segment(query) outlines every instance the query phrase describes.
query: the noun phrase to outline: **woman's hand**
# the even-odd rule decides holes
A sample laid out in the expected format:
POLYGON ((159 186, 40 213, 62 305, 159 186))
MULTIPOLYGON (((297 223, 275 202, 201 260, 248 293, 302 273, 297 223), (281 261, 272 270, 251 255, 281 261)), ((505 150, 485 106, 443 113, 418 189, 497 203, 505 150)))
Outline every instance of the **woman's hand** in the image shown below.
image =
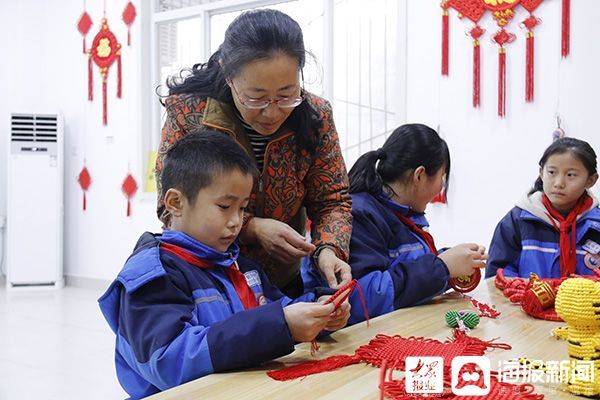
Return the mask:
POLYGON ((244 242, 257 243, 271 256, 277 260, 284 263, 290 264, 310 254, 315 250, 315 246, 306 239, 287 224, 274 219, 266 218, 258 218, 256 217, 249 221, 244 233, 241 238, 244 242))
POLYGON ((468 276, 472 275, 475 268, 481 268, 485 267, 486 261, 489 257, 486 252, 484 247, 474 243, 467 243, 455 246, 443 252, 438 257, 444 261, 449 271, 451 277, 462 276, 468 276))
POLYGON ((335 252, 329 248, 323 248, 318 255, 317 266, 322 275, 327 281, 329 286, 336 289, 351 281, 352 279, 351 268, 347 263, 338 258, 335 252))

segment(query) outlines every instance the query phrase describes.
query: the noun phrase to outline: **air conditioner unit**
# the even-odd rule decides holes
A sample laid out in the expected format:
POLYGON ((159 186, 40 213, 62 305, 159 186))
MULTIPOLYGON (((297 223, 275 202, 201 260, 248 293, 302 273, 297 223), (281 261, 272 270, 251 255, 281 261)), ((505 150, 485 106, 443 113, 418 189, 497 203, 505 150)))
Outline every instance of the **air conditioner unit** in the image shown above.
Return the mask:
POLYGON ((57 114, 11 114, 9 153, 7 159, 7 221, 6 238, 7 284, 8 288, 21 287, 46 286, 63 287, 63 213, 64 127, 62 116, 57 114))

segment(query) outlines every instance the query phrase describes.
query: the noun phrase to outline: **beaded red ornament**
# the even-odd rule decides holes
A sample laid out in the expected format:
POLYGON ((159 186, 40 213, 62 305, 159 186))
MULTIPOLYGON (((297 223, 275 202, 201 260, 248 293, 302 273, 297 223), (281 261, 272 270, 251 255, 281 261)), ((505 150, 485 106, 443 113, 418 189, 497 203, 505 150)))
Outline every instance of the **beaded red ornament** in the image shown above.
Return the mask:
POLYGON ((88 68, 88 100, 93 101, 93 85, 92 62, 99 67, 102 78, 103 106, 103 124, 107 125, 107 78, 109 69, 116 60, 117 64, 117 97, 121 99, 121 46, 118 42, 113 32, 109 29, 106 18, 102 18, 101 28, 94 38, 92 45, 89 51, 88 68))
POLYGON ((129 1, 126 6, 122 14, 122 18, 124 22, 127 25, 128 29, 127 40, 127 44, 129 47, 131 42, 130 35, 130 29, 136 17, 136 11, 135 7, 131 1, 129 1))
POLYGON ((84 166, 81 171, 78 177, 78 181, 83 191, 83 210, 86 211, 87 207, 86 193, 90 186, 92 181, 91 182, 91 177, 87 168, 84 163, 84 166))
POLYGON ((132 175, 129 173, 123 182, 121 187, 123 192, 127 198, 127 216, 129 217, 131 214, 131 199, 135 194, 137 192, 138 186, 136 181, 132 175))

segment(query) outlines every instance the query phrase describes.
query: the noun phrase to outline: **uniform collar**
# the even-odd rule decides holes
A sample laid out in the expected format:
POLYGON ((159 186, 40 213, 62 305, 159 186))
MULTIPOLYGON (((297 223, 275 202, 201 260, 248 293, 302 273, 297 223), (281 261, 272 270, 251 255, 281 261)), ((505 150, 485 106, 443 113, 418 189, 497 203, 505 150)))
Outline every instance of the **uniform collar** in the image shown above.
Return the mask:
POLYGON ((399 213, 406 217, 410 218, 416 224, 422 227, 425 226, 430 226, 425 216, 425 212, 417 212, 410 207, 396 202, 391 199, 386 193, 382 191, 377 197, 382 202, 389 208, 394 211, 399 213))
POLYGON ((182 248, 189 252, 200 259, 208 261, 215 265, 227 268, 231 266, 236 260, 239 254, 239 248, 235 242, 229 247, 227 252, 221 252, 179 231, 169 230, 165 230, 161 236, 157 237, 159 241, 171 244, 182 248))

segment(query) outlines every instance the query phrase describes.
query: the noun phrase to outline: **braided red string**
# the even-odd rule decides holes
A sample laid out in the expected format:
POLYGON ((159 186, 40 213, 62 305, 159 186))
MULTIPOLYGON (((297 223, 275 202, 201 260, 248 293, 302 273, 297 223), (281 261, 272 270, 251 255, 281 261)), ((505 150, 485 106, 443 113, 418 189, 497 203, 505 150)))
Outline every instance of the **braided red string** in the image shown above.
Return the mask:
MULTIPOLYGON (((342 304, 350 295, 356 286, 358 288, 359 294, 367 324, 369 327, 369 317, 363 292, 361 287, 357 280, 354 279, 349 282, 340 288, 330 297, 323 303, 326 304, 334 303, 334 311, 338 309, 342 304)), ((315 356, 315 354, 320 348, 315 337, 311 342, 311 355, 315 356)))
POLYGON ((487 341, 469 336, 458 329, 454 329, 452 338, 442 342, 435 339, 413 336, 405 338, 398 335, 392 336, 379 334, 366 345, 360 346, 352 356, 348 355, 334 356, 318 361, 311 361, 300 363, 290 367, 266 372, 270 377, 276 380, 285 381, 322 372, 332 371, 345 366, 362 362, 379 368, 386 362, 393 365, 396 369, 405 367, 405 360, 407 356, 421 357, 434 356, 443 357, 445 366, 450 367, 452 359, 457 356, 481 356, 488 348, 511 349, 510 345, 503 343, 494 343, 495 339, 487 341))

